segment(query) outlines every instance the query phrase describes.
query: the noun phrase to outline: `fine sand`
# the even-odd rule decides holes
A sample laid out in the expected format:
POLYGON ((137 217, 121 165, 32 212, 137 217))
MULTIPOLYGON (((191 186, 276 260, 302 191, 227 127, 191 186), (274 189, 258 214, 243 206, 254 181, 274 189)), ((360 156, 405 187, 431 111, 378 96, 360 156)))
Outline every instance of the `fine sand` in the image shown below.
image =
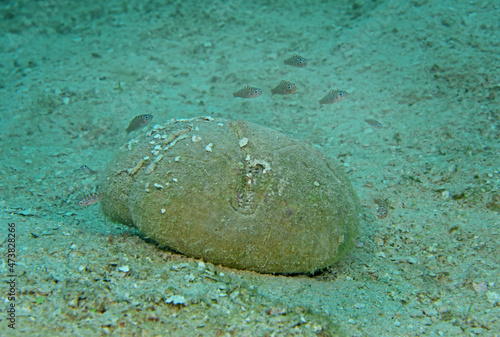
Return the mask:
POLYGON ((0 6, 0 169, 1 249, 0 336, 338 336, 497 336, 500 329, 500 67, 500 5, 493 1, 393 1, 260 1, 90 1, 86 5, 64 0, 28 1, 3 1, 0 6), (246 120, 276 129, 295 139, 307 140, 344 167, 361 201, 361 224, 356 246, 342 262, 316 275, 276 276, 224 268, 161 249, 133 229, 106 220, 97 204, 79 208, 78 201, 98 188, 101 173, 121 145, 138 134, 124 132, 133 117, 141 114, 154 114, 154 119, 145 130, 174 118, 209 116, 246 120), (320 107, 319 101, 332 88, 349 92, 343 101, 320 107), (298 85, 295 95, 271 95, 271 89, 284 79, 298 85), (265 93, 254 99, 233 98, 232 93, 248 85, 259 87, 265 93), (294 68, 282 62, 296 53, 308 59, 308 67, 294 68), (385 219, 377 216, 379 204, 385 200, 389 211, 385 219), (98 173, 90 176, 79 168, 84 164, 98 173), (371 127, 364 119, 376 119, 383 128, 371 127))

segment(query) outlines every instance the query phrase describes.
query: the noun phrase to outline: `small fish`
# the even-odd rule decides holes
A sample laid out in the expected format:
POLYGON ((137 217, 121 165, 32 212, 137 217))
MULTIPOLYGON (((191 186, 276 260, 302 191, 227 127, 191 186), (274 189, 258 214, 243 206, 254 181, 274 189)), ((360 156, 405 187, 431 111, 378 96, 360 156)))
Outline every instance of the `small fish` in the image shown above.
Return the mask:
POLYGON ((319 102, 321 105, 326 104, 332 104, 341 101, 347 96, 347 92, 346 91, 338 90, 331 90, 326 96, 322 98, 319 102))
POLYGON ((127 134, 140 128, 141 128, 147 124, 153 119, 153 115, 149 114, 145 114, 143 115, 139 115, 133 118, 130 123, 126 130, 127 134))
POLYGON ((285 60, 284 59, 284 64, 300 68, 303 68, 307 66, 308 62, 304 57, 297 55, 295 55, 291 57, 285 60))
POLYGON ((248 98, 254 98, 258 97, 262 94, 262 90, 258 88, 249 86, 247 86, 242 89, 233 93, 233 97, 248 98))
POLYGON ((83 172, 89 175, 93 175, 97 174, 97 171, 91 169, 86 165, 82 165, 80 168, 83 172))
POLYGON ((383 218, 387 217, 388 213, 388 206, 387 199, 383 200, 382 199, 378 199, 374 201, 378 204, 377 216, 379 219, 383 219, 383 218))
POLYGON ((378 121, 374 119, 365 119, 365 122, 372 126, 376 128, 382 128, 382 124, 378 121))
POLYGON ((284 80, 282 80, 275 88, 271 89, 272 95, 278 94, 281 95, 286 95, 295 93, 297 88, 295 84, 284 80))
POLYGON ((86 196, 86 197, 78 202, 78 205, 84 207, 84 206, 88 206, 96 203, 102 198, 103 194, 99 193, 93 193, 86 196))

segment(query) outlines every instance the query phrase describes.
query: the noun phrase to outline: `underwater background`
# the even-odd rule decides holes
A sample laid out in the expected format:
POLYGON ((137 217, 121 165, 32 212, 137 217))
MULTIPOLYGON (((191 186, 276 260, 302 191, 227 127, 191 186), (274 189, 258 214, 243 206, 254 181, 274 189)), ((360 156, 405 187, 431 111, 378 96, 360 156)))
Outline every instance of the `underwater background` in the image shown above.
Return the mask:
POLYGON ((116 335, 121 336, 371 336, 474 335, 497 336, 500 330, 500 97, 500 4, 494 1, 369 0, 349 1, 95 1, 75 2, 63 0, 31 1, 1 1, 0 6, 0 185, 2 274, 0 336, 116 335), (135 135, 125 131, 135 115, 155 115, 145 130, 174 118, 210 116, 255 122, 302 141, 308 141, 344 167, 361 201, 361 222, 355 248, 338 264, 316 275, 276 276, 219 267, 156 247, 135 230, 106 220, 97 203, 79 208, 78 202, 98 189, 100 173, 122 145, 135 135), (282 80, 292 81, 298 88, 292 95, 271 95, 271 90, 282 80), (320 106, 319 101, 333 88, 349 93, 343 101, 320 106), (248 86, 262 88, 262 96, 246 99, 232 96, 234 92, 248 86), (309 60, 304 69, 283 64, 295 54, 309 60), (8 310, 15 303, 15 330, 8 310), (387 208, 387 216, 380 216, 381 203, 387 208), (81 171, 84 164, 99 174, 81 171), (15 243, 8 235, 15 227, 15 243))

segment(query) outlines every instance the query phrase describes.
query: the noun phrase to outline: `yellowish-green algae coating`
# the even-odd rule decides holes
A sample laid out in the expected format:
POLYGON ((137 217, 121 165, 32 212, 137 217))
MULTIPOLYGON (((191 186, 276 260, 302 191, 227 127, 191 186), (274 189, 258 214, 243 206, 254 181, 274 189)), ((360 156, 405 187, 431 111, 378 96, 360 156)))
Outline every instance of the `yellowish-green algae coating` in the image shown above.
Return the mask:
POLYGON ((173 120, 146 133, 124 145, 108 167, 103 188, 104 196, 101 203, 104 212, 113 220, 139 228, 142 233, 161 244, 189 256, 229 267, 267 273, 309 273, 330 266, 343 257, 353 243, 359 221, 357 197, 342 168, 334 164, 307 143, 295 141, 277 131, 247 122, 202 117, 185 120, 173 120))

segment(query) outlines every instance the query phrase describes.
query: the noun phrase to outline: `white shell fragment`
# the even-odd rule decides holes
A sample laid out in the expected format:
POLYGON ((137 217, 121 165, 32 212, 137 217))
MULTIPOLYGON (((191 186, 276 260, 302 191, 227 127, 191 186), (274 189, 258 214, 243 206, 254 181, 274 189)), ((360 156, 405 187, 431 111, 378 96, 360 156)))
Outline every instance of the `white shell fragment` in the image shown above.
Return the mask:
POLYGON ((126 273, 130 271, 130 270, 129 266, 125 265, 126 266, 122 266, 117 269, 120 271, 126 273))
POLYGON ((186 305, 186 300, 183 296, 177 295, 172 295, 165 299, 166 304, 167 303, 170 303, 175 305, 179 304, 186 305))
POLYGON ((194 135, 191 137, 191 141, 197 143, 195 142, 199 142, 201 141, 201 137, 197 136, 198 135, 194 135))
POLYGON ((205 150, 208 152, 212 152, 212 149, 213 145, 214 144, 210 143, 205 147, 205 150))
POLYGON ((150 174, 155 170, 156 164, 155 162, 152 162, 146 167, 145 174, 148 175, 150 174))
POLYGON ((247 140, 249 139, 245 137, 239 140, 239 146, 242 147, 246 146, 247 145, 249 140, 247 140))
POLYGON ((164 155, 160 154, 155 158, 154 162, 156 163, 160 161, 163 157, 163 156, 164 155))

